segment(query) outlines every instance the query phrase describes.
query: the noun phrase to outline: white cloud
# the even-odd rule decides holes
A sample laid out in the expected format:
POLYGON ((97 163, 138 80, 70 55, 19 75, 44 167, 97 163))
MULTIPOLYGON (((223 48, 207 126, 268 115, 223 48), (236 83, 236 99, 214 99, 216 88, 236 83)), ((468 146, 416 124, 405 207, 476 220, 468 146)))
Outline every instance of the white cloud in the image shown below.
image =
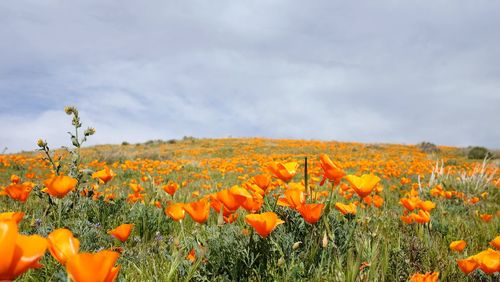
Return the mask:
POLYGON ((18 1, 1 1, 0 6, 0 75, 0 126, 7 129, 0 133, 0 146, 5 144, 10 150, 33 149, 37 137, 45 137, 55 145, 66 145, 69 122, 62 109, 67 104, 78 105, 84 122, 98 130, 93 143, 135 142, 158 138, 167 139, 190 135, 203 137, 254 136, 333 139, 358 141, 415 143, 423 140, 452 145, 481 144, 499 148, 500 128, 490 125, 500 118, 500 68, 500 41, 495 27, 500 25, 500 4, 491 1, 472 5, 450 1, 429 4, 385 1, 361 4, 347 2, 325 1, 311 3, 283 1, 254 1, 251 5, 233 1, 211 2, 152 1, 148 3, 128 1, 118 3, 97 1, 32 1, 27 5, 18 1))

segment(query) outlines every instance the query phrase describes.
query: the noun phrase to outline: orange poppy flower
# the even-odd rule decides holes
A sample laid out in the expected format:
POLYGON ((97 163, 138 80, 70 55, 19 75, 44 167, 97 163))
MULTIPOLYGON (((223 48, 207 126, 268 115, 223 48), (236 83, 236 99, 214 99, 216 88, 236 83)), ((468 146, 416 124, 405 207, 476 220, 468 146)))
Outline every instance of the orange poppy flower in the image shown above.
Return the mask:
POLYGON ((257 185, 253 183, 249 182, 247 182, 242 185, 251 193, 257 193, 263 196, 265 195, 266 191, 262 189, 257 185))
POLYGON ((379 208, 383 205, 384 201, 384 199, 378 195, 374 195, 373 198, 373 203, 375 207, 379 208))
POLYGON ((129 186, 131 190, 135 193, 139 193, 143 191, 144 191, 144 189, 140 184, 134 183, 130 183, 129 186))
POLYGON ((15 200, 25 203, 29 195, 32 190, 32 187, 28 185, 24 184, 11 184, 4 188, 4 192, 11 198, 15 200))
POLYGON ((259 214, 249 214, 245 216, 245 220, 247 224, 251 225, 255 230, 261 237, 265 238, 279 225, 284 223, 284 221, 278 218, 278 216, 273 212, 266 212, 259 214))
POLYGON ((232 223, 237 220, 238 216, 239 215, 234 213, 227 216, 223 216, 224 222, 228 224, 232 223))
POLYGON ((400 204, 404 206, 407 210, 412 211, 417 207, 420 201, 418 198, 401 198, 399 202, 400 204))
POLYGON ((19 222, 23 219, 24 215, 24 213, 22 212, 2 212, 4 213, 0 213, 0 221, 7 221, 12 220, 19 224, 19 222))
POLYGON ((108 233, 122 242, 124 242, 127 240, 131 233, 132 229, 134 225, 132 224, 121 224, 121 225, 112 230, 108 231, 108 233))
POLYGON ((288 182, 296 175, 299 164, 296 162, 289 162, 284 164, 279 162, 272 162, 268 167, 269 170, 278 178, 285 182, 288 182))
POLYGON ((372 200, 373 200, 371 196, 367 196, 363 198, 363 203, 369 206, 370 204, 371 206, 372 200))
POLYGON ((489 243, 490 245, 497 249, 500 249, 500 235, 496 237, 491 241, 489 243))
POLYGON ((488 248, 488 249, 477 254, 471 257, 477 262, 477 263, 480 269, 484 272, 488 274, 492 274, 492 273, 500 271, 500 251, 496 251, 492 249, 488 248))
POLYGON ((412 224, 413 222, 413 218, 410 216, 406 216, 404 215, 399 218, 405 223, 408 224, 412 224))
POLYGON ((69 276, 76 282, 111 282, 116 279, 120 266, 114 266, 119 256, 118 252, 105 250, 95 253, 83 253, 77 254, 69 258, 66 265, 66 269, 69 276))
POLYGON ((430 220, 430 213, 422 210, 419 210, 418 214, 413 213, 411 214, 410 215, 412 219, 416 222, 420 223, 421 224, 428 223, 430 220))
POLYGON ((186 257, 186 259, 192 263, 196 261, 196 253, 194 248, 192 248, 186 257))
POLYGON ((229 191, 232 195, 240 201, 244 202, 247 199, 252 197, 252 196, 248 191, 248 190, 240 186, 237 185, 230 187, 229 191))
POLYGON ((436 207, 436 204, 431 201, 421 201, 418 203, 418 207, 423 210, 429 212, 436 207))
POLYGON ((205 198, 195 202, 188 203, 184 205, 184 210, 190 215, 193 220, 199 223, 203 223, 207 221, 209 216, 210 208, 210 204, 206 198, 205 198))
POLYGON ((437 197, 438 196, 444 196, 444 192, 442 186, 440 185, 436 185, 435 187, 430 190, 430 194, 433 196, 437 197))
POLYGON ((222 211, 224 216, 227 216, 234 212, 235 211, 231 211, 227 208, 226 208, 222 202, 218 200, 216 194, 211 194, 210 197, 210 205, 216 212, 218 214, 222 211))
POLYGON ((481 200, 477 197, 474 197, 469 200, 469 201, 471 204, 475 204, 481 200))
POLYGON ((167 193, 172 196, 174 196, 175 192, 178 190, 179 186, 177 183, 172 182, 165 185, 163 186, 163 190, 167 193))
POLYGON ((103 169, 93 173, 92 176, 92 178, 96 178, 103 182, 105 184, 111 180, 116 174, 111 170, 107 167, 106 167, 103 169))
POLYGON ((51 195, 58 198, 62 198, 69 192, 74 189, 77 183, 77 180, 71 177, 67 176, 53 176, 53 177, 44 181, 44 185, 47 187, 41 190, 44 192, 46 192, 51 195))
POLYGON ((488 222, 492 220, 491 219, 493 218, 493 215, 489 214, 481 214, 480 217, 484 222, 488 222))
POLYGON ((357 211, 357 207, 354 203, 346 204, 348 205, 338 202, 335 204, 335 208, 339 211, 344 215, 348 214, 352 214, 355 215, 357 211))
POLYGON ((352 191, 352 189, 349 185, 345 183, 341 183, 339 187, 340 187, 340 190, 345 192, 346 191, 352 191))
POLYGON ((135 194, 128 194, 127 199, 128 202, 133 203, 139 201, 144 201, 144 195, 146 194, 133 193, 135 194))
POLYGON ((11 175, 10 179, 11 183, 16 184, 18 184, 20 181, 20 177, 16 175, 12 174, 14 175, 11 175))
POLYGON ((300 182, 301 183, 295 182, 291 182, 286 185, 286 190, 299 190, 305 192, 306 190, 304 184, 300 182))
POLYGON ((369 195, 373 190, 375 186, 379 183, 380 179, 379 177, 372 174, 365 174, 360 177, 353 175, 349 175, 345 177, 346 179, 351 185, 354 190, 359 196, 361 198, 363 198, 369 195))
POLYGON ((315 224, 320 218, 324 207, 326 205, 322 204, 317 204, 313 203, 315 204, 304 204, 298 208, 299 213, 301 214, 305 221, 311 224, 315 224))
POLYGON ((251 198, 247 198, 244 203, 243 201, 242 207, 247 211, 251 213, 254 213, 258 211, 262 206, 264 202, 264 201, 263 197, 259 194, 258 193, 254 193, 251 198))
POLYGON ((466 243, 464 240, 460 240, 458 241, 454 241, 450 243, 449 247, 452 251, 461 252, 464 250, 467 244, 466 243))
POLYGON ((8 221, 0 221, 0 250, 3 252, 0 260, 0 281, 7 280, 13 280, 31 268, 36 268, 41 267, 39 261, 45 253, 47 246, 47 240, 41 236, 35 235, 28 236, 19 234, 17 224, 14 220, 8 221))
POLYGON ((154 201, 153 205, 158 208, 161 209, 162 207, 162 206, 160 202, 161 201, 154 201))
POLYGON ((475 259, 472 256, 465 259, 458 260, 456 261, 460 269, 464 274, 468 274, 473 271, 477 269, 479 265, 478 264, 475 259))
POLYGON ((300 189, 294 188, 289 188, 284 191, 284 197, 278 199, 277 205, 282 206, 290 207, 291 208, 296 209, 305 203, 305 196, 304 192, 300 189))
POLYGON ((269 186, 271 182, 271 178, 267 175, 263 174, 259 174, 261 175, 257 175, 252 178, 253 183, 254 183, 260 188, 265 191, 269 186))
POLYGON ((220 202, 224 204, 225 209, 231 213, 236 211, 248 198, 252 198, 252 195, 245 189, 239 186, 234 186, 230 189, 226 189, 216 193, 216 197, 220 202))
POLYGON ((410 279, 410 282, 438 282, 439 272, 429 272, 424 274, 417 273, 413 274, 410 279))
POLYGON ((75 255, 79 252, 79 248, 80 244, 79 240, 74 237, 71 231, 67 229, 62 228, 52 231, 47 237, 49 245, 49 250, 51 254, 57 261, 63 265, 65 265, 67 261, 71 256, 75 255))
POLYGON ((411 179, 404 177, 403 176, 400 180, 401 185, 405 185, 406 184, 411 183, 411 179))
POLYGON ((323 179, 319 185, 323 185, 326 179, 330 180, 332 182, 336 185, 338 185, 339 184, 341 179, 345 176, 345 173, 339 165, 335 163, 325 154, 321 154, 320 156, 321 166, 324 172, 323 179))
POLYGON ((185 217, 184 203, 176 203, 174 204, 170 204, 165 210, 165 214, 171 218, 175 221, 180 221, 184 219, 185 217))

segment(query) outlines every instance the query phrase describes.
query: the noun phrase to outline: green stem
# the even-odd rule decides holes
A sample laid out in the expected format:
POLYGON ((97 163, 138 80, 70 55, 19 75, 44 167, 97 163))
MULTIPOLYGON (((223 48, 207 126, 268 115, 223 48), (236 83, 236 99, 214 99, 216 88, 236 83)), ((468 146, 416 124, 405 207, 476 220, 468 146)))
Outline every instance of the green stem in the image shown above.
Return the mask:
POLYGON ((60 199, 59 198, 57 202, 58 216, 58 227, 61 227, 61 223, 62 211, 62 200, 60 199))
POLYGON ((57 174, 55 175, 59 175, 59 172, 56 165, 55 164, 51 156, 50 157, 50 153, 49 150, 47 146, 45 146, 44 145, 43 150, 52 166, 54 171, 57 174))
POLYGON ((181 235, 184 245, 186 245, 186 241, 184 229, 183 222, 183 220, 178 221, 180 222, 181 230, 181 235))
POLYGON ((307 155, 304 159, 304 178, 306 191, 310 198, 311 195, 311 192, 309 188, 308 181, 308 168, 307 155))
POLYGON ((249 236, 249 242, 247 247, 248 249, 248 250, 249 255, 252 249, 253 243, 253 236, 254 232, 252 228, 250 235, 249 236))

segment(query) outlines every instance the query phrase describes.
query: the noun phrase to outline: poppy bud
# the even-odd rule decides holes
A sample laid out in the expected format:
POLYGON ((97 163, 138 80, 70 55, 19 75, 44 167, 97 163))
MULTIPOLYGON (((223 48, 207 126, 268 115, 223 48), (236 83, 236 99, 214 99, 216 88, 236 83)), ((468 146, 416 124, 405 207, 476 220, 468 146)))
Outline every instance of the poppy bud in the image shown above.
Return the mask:
POLYGON ((39 146, 41 148, 45 147, 47 144, 45 141, 40 138, 40 139, 37 140, 37 146, 39 146))
POLYGON ((301 241, 297 241, 299 242, 295 242, 292 246, 292 249, 295 250, 297 250, 300 246, 302 243, 301 241))
POLYGON ((325 248, 326 248, 328 244, 328 239, 327 234, 325 231, 324 234, 322 241, 322 247, 325 248))
POLYGON ((222 207, 221 206, 220 211, 218 215, 217 224, 218 226, 222 226, 224 225, 224 221, 223 212, 224 207, 222 207))

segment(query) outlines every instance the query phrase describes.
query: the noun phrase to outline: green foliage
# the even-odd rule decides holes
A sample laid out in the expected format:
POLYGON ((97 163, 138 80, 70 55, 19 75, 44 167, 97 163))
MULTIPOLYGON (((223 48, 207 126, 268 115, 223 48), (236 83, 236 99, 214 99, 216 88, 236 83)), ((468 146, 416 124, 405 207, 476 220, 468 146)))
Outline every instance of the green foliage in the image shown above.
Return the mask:
POLYGON ((469 149, 467 156, 470 159, 482 159, 489 158, 493 157, 493 154, 490 152, 484 147, 480 147, 476 146, 469 149))
POLYGON ((430 142, 425 142, 425 141, 418 144, 417 145, 418 148, 423 152, 430 154, 435 153, 439 153, 440 151, 440 149, 434 144, 430 142))

